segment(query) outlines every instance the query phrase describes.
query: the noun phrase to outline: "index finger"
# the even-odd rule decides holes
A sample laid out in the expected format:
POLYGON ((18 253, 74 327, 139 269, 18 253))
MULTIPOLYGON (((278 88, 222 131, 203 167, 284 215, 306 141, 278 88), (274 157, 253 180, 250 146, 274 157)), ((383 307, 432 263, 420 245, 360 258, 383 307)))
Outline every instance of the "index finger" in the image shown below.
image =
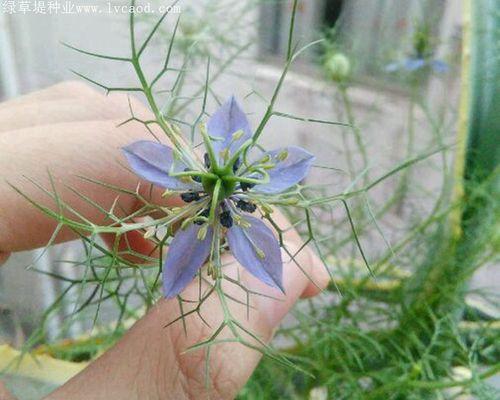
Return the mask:
MULTIPOLYGON (((0 136, 0 253, 24 250, 44 246, 50 239, 57 225, 56 221, 48 217, 19 195, 10 185, 14 186, 33 201, 55 209, 54 201, 29 180, 51 190, 48 170, 54 178, 55 187, 61 199, 91 221, 102 223, 105 215, 78 195, 83 194, 108 211, 117 198, 117 193, 105 187, 83 180, 81 176, 98 180, 134 192, 140 179, 119 164, 124 160, 119 148, 134 141, 153 137, 141 123, 133 123, 118 127, 120 123, 130 117, 126 96, 104 96, 80 84, 67 84, 63 104, 72 104, 61 111, 61 101, 56 101, 61 90, 56 87, 3 104, 0 111, 11 110, 10 115, 17 115, 17 119, 10 117, 2 126, 0 136), (23 118, 24 111, 31 116, 27 119, 23 118)), ((120 194, 116 209, 128 214, 136 207, 136 198, 132 195, 120 194)), ((64 228, 57 237, 57 242, 74 238, 74 233, 64 228)), ((134 113, 146 114, 144 107, 137 101, 133 101, 134 113)), ((144 182, 143 187, 146 191, 150 186, 144 182)))

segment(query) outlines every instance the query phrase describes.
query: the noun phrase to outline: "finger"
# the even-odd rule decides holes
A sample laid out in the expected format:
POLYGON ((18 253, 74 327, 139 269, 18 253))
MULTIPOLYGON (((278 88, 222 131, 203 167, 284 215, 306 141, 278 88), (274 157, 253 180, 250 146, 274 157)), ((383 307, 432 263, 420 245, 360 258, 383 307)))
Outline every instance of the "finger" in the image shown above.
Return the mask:
POLYGON ((70 81, 61 83, 46 89, 28 94, 0 104, 0 133, 20 129, 45 125, 53 125, 58 123, 69 122, 109 120, 117 120, 122 122, 131 117, 131 112, 138 118, 147 120, 150 115, 147 109, 133 97, 128 98, 122 94, 112 93, 106 97, 87 85, 76 81, 70 81))
POLYGON ((16 400, 16 399, 8 390, 2 381, 0 381, 0 400, 16 400))
POLYGON ((6 252, 0 252, 0 266, 1 266, 7 261, 11 254, 6 252))
POLYGON ((86 98, 90 91, 95 92, 93 89, 79 81, 68 81, 56 84, 44 89, 39 90, 28 94, 11 99, 6 102, 0 103, 0 110, 5 109, 18 104, 24 103, 28 100, 34 102, 41 103, 45 101, 50 101, 56 99, 82 98, 86 98))
MULTIPOLYGON (((43 126, 29 126, 0 133, 0 250, 5 252, 23 250, 45 245, 50 238, 56 226, 55 221, 45 216, 26 201, 10 188, 7 182, 15 186, 34 201, 55 209, 55 203, 24 177, 28 177, 46 188, 50 188, 47 170, 54 176, 57 190, 61 198, 88 219, 98 223, 103 221, 104 216, 102 212, 82 199, 78 194, 84 194, 108 211, 118 195, 115 191, 84 181, 79 176, 97 179, 121 188, 134 191, 138 183, 137 177, 119 164, 124 161, 120 148, 133 141, 152 137, 142 124, 135 124, 117 128, 117 124, 123 120, 101 120, 60 122, 55 116, 56 112, 51 110, 51 105, 43 105, 43 114, 49 115, 43 126)), ((73 103, 73 114, 80 112, 85 114, 86 102, 100 102, 102 113, 113 115, 117 102, 128 103, 126 97, 111 100, 95 93, 91 96, 78 94, 79 103, 73 103)), ((136 207, 136 198, 132 196, 120 194, 117 209, 123 210, 123 214, 129 213, 136 207)), ((58 237, 58 242, 74 238, 74 233, 64 229, 58 237)), ((160 201, 160 191, 154 190, 155 201, 160 201)), ((17 102, 15 107, 20 107, 32 101, 17 102)), ((149 185, 144 183, 141 187, 145 192, 149 190, 149 185)), ((87 114, 91 116, 95 113, 91 109, 87 114)))
MULTIPOLYGON (((118 344, 81 373, 48 398, 52 400, 71 398, 75 400, 91 395, 96 400, 108 398, 127 398, 132 391, 145 398, 151 393, 170 393, 172 398, 209 398, 232 399, 245 383, 260 360, 261 353, 237 343, 218 344, 210 350, 209 371, 212 382, 208 388, 205 384, 207 352, 203 349, 185 353, 188 348, 211 337, 227 316, 216 293, 212 293, 200 309, 200 315, 194 313, 171 325, 165 326, 181 314, 177 300, 162 300, 142 319, 132 327, 118 344), (113 370, 113 379, 109 380, 108 370, 113 370), (87 382, 93 383, 90 389, 87 382), (81 394, 85 387, 85 396, 81 394)), ((270 340, 280 322, 308 287, 310 282, 306 275, 315 276, 322 285, 326 284, 324 276, 320 271, 324 268, 311 251, 300 251, 296 258, 303 268, 302 272, 292 261, 284 262, 284 284, 286 295, 281 294, 277 289, 271 288, 247 273, 233 261, 225 267, 225 273, 238 278, 247 289, 278 298, 273 299, 255 295, 251 297, 250 308, 227 299, 232 318, 266 342, 270 340)), ((246 304, 246 293, 236 285, 224 283, 225 294, 246 304)), ((196 301, 200 294, 199 281, 194 281, 182 295, 184 299, 196 301)), ((298 235, 291 229, 285 236, 288 244, 298 246, 295 242, 298 235)), ((225 340, 234 338, 233 333, 227 328, 215 338, 225 340)), ((185 303, 183 313, 189 312, 189 303, 185 303)), ((223 261, 226 265, 231 260, 225 255, 223 261)), ((282 217, 277 218, 283 225, 282 217)))

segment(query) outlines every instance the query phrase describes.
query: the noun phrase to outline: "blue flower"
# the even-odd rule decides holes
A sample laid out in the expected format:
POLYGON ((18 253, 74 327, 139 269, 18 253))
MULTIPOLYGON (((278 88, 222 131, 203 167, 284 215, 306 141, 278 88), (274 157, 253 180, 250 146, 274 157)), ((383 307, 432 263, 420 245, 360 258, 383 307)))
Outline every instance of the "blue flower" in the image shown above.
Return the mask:
POLYGON ((437 73, 446 73, 449 69, 449 65, 443 61, 435 59, 431 59, 418 57, 416 58, 409 58, 405 60, 392 62, 385 67, 385 71, 390 72, 394 72, 402 70, 405 70, 409 72, 412 72, 426 68, 429 68, 433 71, 437 73))
POLYGON ((201 130, 206 149, 203 161, 195 160, 196 157, 186 157, 186 153, 152 141, 138 141, 122 149, 133 171, 140 177, 160 187, 179 192, 192 211, 188 217, 188 223, 174 235, 163 268, 163 291, 167 299, 176 296, 188 285, 213 251, 215 232, 222 232, 229 248, 237 261, 253 275, 268 285, 284 290, 282 282, 282 262, 280 246, 271 229, 258 218, 252 216, 266 196, 279 194, 291 188, 305 178, 315 158, 312 154, 299 147, 291 146, 251 155, 254 144, 252 138, 253 134, 245 114, 232 96, 211 117, 206 128, 201 130))

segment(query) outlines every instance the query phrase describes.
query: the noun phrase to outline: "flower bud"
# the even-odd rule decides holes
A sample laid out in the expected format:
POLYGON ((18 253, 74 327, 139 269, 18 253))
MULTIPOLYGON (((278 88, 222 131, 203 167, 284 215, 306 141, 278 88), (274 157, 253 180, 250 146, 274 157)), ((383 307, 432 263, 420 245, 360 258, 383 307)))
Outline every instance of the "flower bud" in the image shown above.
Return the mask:
POLYGON ((350 61, 347 56, 342 53, 334 53, 328 57, 324 65, 328 78, 334 81, 338 82, 342 82, 348 79, 350 75, 351 69, 351 65, 350 61))

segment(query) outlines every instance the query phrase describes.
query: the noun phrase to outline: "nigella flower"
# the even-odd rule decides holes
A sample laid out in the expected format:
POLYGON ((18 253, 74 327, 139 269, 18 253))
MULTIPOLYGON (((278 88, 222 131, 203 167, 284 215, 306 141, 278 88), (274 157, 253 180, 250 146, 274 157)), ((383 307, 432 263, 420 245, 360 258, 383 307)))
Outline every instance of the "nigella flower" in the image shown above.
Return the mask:
POLYGON ((385 67, 385 71, 390 72, 394 72, 404 70, 410 72, 421 70, 425 68, 429 68, 433 71, 437 73, 443 73, 448 72, 449 68, 448 64, 443 61, 436 59, 427 58, 419 57, 409 58, 405 60, 392 62, 385 67))
POLYGON ((210 256, 217 238, 223 237, 236 260, 252 274, 266 284, 283 290, 282 279, 282 262, 280 246, 271 229, 257 217, 253 216, 266 196, 276 195, 289 189, 305 178, 314 160, 314 156, 301 148, 290 146, 252 156, 251 151, 254 145, 253 136, 248 119, 233 96, 213 114, 205 129, 200 129, 207 149, 202 162, 192 157, 186 157, 186 153, 153 141, 138 141, 124 148, 125 155, 133 171, 142 178, 160 187, 179 192, 190 211, 189 215, 173 238, 163 268, 163 294, 169 298, 177 295, 187 286, 210 256))

